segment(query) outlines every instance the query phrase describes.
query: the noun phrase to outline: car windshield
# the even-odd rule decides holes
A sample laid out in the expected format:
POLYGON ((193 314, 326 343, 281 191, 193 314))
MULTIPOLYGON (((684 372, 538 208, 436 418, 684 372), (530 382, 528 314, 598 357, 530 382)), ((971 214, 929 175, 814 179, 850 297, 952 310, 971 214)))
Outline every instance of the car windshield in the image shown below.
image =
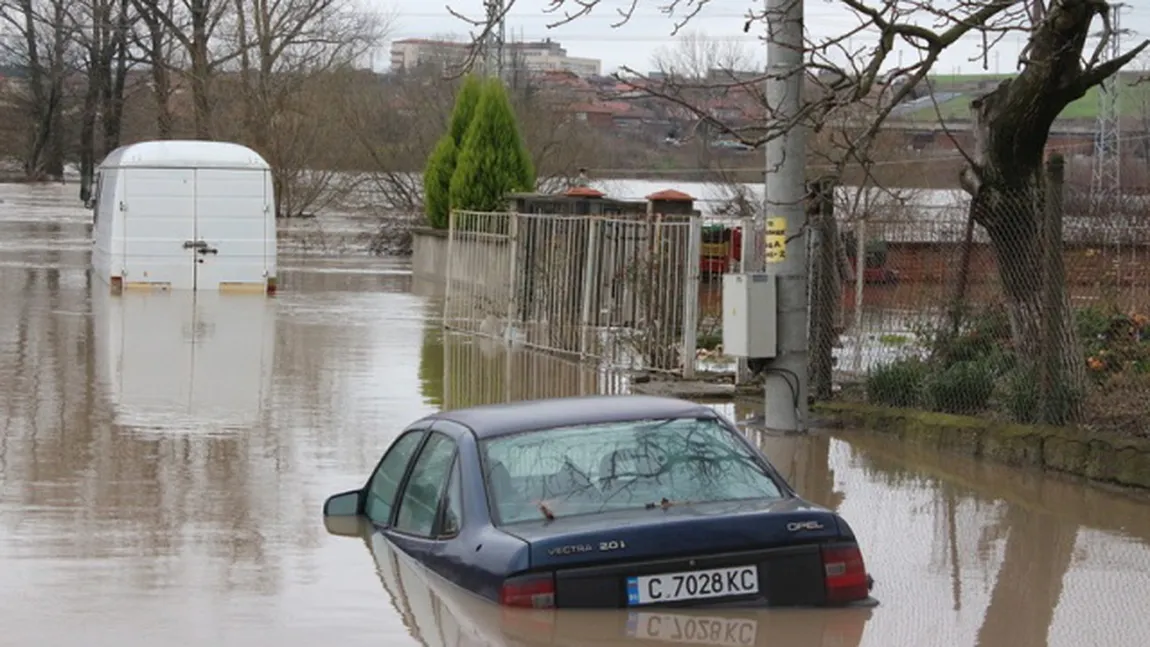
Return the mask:
POLYGON ((717 420, 692 418, 618 423, 552 429, 489 439, 480 443, 488 484, 499 522, 506 524, 529 520, 639 508, 665 507, 669 505, 781 497, 780 488, 733 431, 717 420))

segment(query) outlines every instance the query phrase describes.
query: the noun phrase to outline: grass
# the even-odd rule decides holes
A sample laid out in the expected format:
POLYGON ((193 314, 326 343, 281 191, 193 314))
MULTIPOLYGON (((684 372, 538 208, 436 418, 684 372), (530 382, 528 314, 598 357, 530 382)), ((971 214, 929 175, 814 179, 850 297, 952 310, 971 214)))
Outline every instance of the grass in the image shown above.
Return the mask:
MULTIPOLYGON (((981 82, 1003 80, 1015 75, 941 75, 930 77, 936 91, 967 91, 964 95, 940 104, 937 108, 931 106, 907 115, 907 119, 916 121, 936 119, 939 112, 946 120, 970 118, 969 103, 977 93, 988 91, 990 87, 980 88, 976 86, 981 82)), ((1123 117, 1140 117, 1150 114, 1150 83, 1132 85, 1138 74, 1126 74, 1120 82, 1119 114, 1123 117)), ((1099 113, 1100 88, 1094 86, 1082 98, 1068 105, 1058 118, 1069 120, 1096 119, 1099 113)))

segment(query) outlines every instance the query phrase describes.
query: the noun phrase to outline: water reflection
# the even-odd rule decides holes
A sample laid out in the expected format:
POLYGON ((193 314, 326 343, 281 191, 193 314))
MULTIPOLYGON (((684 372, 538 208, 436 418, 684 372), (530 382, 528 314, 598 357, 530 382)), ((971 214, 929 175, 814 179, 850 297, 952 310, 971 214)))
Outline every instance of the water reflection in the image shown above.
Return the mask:
POLYGON ((376 532, 367 539, 381 582, 413 638, 426 647, 514 646, 529 647, 550 645, 593 646, 652 644, 695 644, 740 647, 763 645, 797 647, 856 647, 861 644, 865 625, 873 612, 869 609, 764 611, 760 610, 649 610, 637 612, 541 611, 502 608, 467 592, 413 563, 406 555, 396 549, 376 532))
MULTIPOLYGON (((275 298, 193 306, 179 296, 126 294, 103 303, 91 297, 83 265, 60 262, 58 267, 0 267, 0 378, 0 645, 57 645, 75 641, 78 626, 86 645, 241 645, 321 639, 343 625, 339 615, 380 593, 378 583, 327 606, 303 601, 323 598, 328 538, 315 514, 327 492, 341 488, 350 474, 358 480, 404 422, 429 412, 413 382, 424 318, 422 302, 405 293, 405 276, 288 270, 285 282, 313 292, 285 292, 275 298)), ((348 583, 364 566, 358 561, 343 572, 348 583)), ((370 628, 378 610, 375 606, 357 624, 370 628)), ((378 644, 391 625, 385 624, 369 644, 378 644)))
POLYGON ((847 494, 841 508, 867 546, 881 547, 868 553, 871 569, 880 580, 884 608, 898 607, 898 615, 877 614, 873 630, 890 638, 893 644, 948 644, 984 647, 1041 647, 1047 645, 1142 645, 1150 634, 1150 620, 1138 610, 1139 601, 1150 595, 1150 510, 1146 497, 1109 492, 1048 474, 1019 470, 906 446, 884 437, 849 433, 850 444, 835 440, 830 461, 845 476, 847 494), (914 617, 931 618, 929 625, 910 621, 914 617), (938 611, 945 605, 955 612, 946 616, 938 611))
POLYGON ((447 410, 494 403, 581 395, 625 393, 628 385, 626 377, 607 371, 595 370, 584 365, 554 356, 529 350, 512 348, 500 341, 440 331, 437 321, 429 321, 425 333, 421 356, 420 377, 425 397, 447 410))
POLYGON ((275 302, 261 295, 230 295, 207 292, 128 292, 117 297, 97 288, 92 295, 98 372, 106 381, 117 424, 146 429, 210 428, 244 428, 258 423, 270 390, 275 348, 275 302))

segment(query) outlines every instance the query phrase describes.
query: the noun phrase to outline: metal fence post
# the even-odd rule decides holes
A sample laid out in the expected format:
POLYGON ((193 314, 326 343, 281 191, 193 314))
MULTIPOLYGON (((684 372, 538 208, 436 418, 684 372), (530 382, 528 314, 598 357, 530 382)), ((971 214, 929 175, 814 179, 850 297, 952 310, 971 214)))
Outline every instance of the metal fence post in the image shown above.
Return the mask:
POLYGON ((854 371, 856 375, 862 374, 863 348, 864 343, 862 326, 863 322, 863 306, 865 279, 866 257, 866 218, 857 218, 855 229, 856 236, 855 283, 854 328, 855 345, 853 363, 854 371))
POLYGON ((445 280, 443 304, 443 319, 442 324, 445 329, 449 326, 454 265, 455 239, 457 222, 455 210, 449 211, 448 235, 445 266, 445 280))
POLYGON ((581 312, 580 317, 580 358, 584 359, 589 355, 590 336, 592 329, 592 318, 596 303, 595 295, 598 281, 598 246, 600 218, 588 218, 587 248, 584 259, 581 312))
MULTIPOLYGON (((750 273, 756 266, 756 259, 760 257, 758 229, 754 218, 749 217, 742 220, 742 232, 741 255, 738 272, 743 273, 750 273)), ((737 358, 735 383, 740 385, 749 382, 751 378, 751 373, 746 358, 737 358)))
POLYGON ((452 384, 453 376, 452 348, 450 344, 449 331, 445 330, 440 330, 440 341, 443 351, 443 395, 442 408, 446 410, 454 408, 453 399, 455 396, 455 391, 452 384))
POLYGON ((699 295, 701 248, 701 233, 702 225, 700 216, 691 216, 689 220, 688 237, 685 263, 686 269, 683 290, 683 333, 681 358, 682 368, 682 376, 687 379, 695 378, 699 309, 699 295))
POLYGON ((520 249, 518 234, 519 215, 517 211, 511 211, 508 215, 507 243, 509 247, 508 277, 509 277, 507 305, 507 321, 504 329, 505 339, 509 342, 515 339, 516 327, 519 317, 519 298, 520 294, 519 267, 519 253, 520 249))

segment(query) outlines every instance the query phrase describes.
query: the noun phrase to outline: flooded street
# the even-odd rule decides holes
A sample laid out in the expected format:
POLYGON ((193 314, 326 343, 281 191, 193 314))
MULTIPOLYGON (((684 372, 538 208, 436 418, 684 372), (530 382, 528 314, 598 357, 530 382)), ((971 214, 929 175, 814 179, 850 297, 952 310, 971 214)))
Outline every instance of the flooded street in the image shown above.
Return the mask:
MULTIPOLYGON (((512 614, 430 577, 380 541, 328 535, 319 514, 326 495, 360 486, 391 439, 409 421, 437 409, 508 399, 623 390, 626 385, 564 363, 438 334, 435 302, 412 294, 405 261, 360 257, 280 256, 280 295, 264 297, 129 293, 115 298, 88 282, 88 213, 75 207, 73 187, 0 185, 0 645, 116 647, 338 644, 342 647, 703 644, 785 647, 1139 647, 1150 644, 1150 616, 1142 611, 1150 592, 1150 501, 1047 476, 910 450, 888 440, 859 433, 754 437, 802 495, 842 512, 859 536, 881 605, 873 610, 512 614)), ((754 411, 716 405, 739 420, 754 411)))

